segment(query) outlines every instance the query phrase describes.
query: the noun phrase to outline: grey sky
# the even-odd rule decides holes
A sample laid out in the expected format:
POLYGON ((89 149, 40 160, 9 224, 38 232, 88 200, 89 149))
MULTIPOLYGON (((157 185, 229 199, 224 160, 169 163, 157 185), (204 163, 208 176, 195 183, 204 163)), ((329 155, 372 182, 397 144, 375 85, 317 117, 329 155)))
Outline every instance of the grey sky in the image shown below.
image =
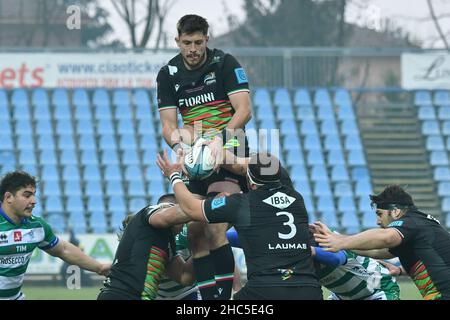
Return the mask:
MULTIPOLYGON (((346 17, 348 21, 360 24, 368 23, 370 27, 375 28, 379 27, 381 19, 388 17, 397 25, 402 27, 411 32, 414 37, 421 40, 426 47, 443 47, 442 41, 436 41, 438 34, 434 25, 431 21, 420 21, 414 19, 419 18, 430 17, 427 4, 427 0, 352 0, 346 13, 346 17), (361 4, 368 9, 363 10, 351 3, 361 4)), ((224 12, 228 12, 236 16, 241 23, 246 18, 242 8, 243 0, 193 0, 189 1, 183 0, 178 0, 166 18, 165 27, 169 34, 169 46, 175 46, 173 39, 176 35, 175 25, 179 18, 186 14, 193 13, 201 15, 207 18, 211 26, 212 35, 215 36, 227 32, 229 29, 224 12)), ((114 10, 107 0, 102 3, 111 13, 116 36, 128 44, 129 38, 123 22, 114 14, 114 10)), ((437 15, 449 13, 449 17, 442 20, 442 25, 444 32, 448 32, 450 37, 450 0, 432 0, 437 15)))

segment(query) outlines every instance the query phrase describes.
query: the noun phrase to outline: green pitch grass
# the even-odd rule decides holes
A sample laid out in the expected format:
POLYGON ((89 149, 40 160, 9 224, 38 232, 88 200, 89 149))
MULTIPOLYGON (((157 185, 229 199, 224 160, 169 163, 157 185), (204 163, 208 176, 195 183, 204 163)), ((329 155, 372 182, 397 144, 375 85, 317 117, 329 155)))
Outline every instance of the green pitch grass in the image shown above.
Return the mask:
MULTIPOLYGON (((90 287, 83 287, 80 289, 76 289, 70 290, 61 286, 40 286, 38 287, 25 284, 23 290, 27 300, 95 300, 99 292, 101 285, 90 287)), ((422 299, 415 285, 409 280, 405 279, 405 281, 400 281, 399 283, 401 290, 401 299, 404 300, 423 300, 422 299)), ((324 291, 324 299, 328 297, 329 293, 325 288, 324 291)))

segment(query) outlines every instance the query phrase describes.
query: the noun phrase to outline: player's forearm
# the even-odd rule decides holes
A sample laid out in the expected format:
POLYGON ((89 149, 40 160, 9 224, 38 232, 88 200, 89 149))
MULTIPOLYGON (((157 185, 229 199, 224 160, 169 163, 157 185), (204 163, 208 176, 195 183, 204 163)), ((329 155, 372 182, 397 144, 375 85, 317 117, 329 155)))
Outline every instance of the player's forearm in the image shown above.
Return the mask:
POLYGON ((183 183, 176 183, 173 188, 180 207, 186 215, 188 215, 192 220, 199 221, 206 221, 206 220, 203 214, 202 205, 202 200, 197 199, 187 188, 183 183))
POLYGON ((81 249, 72 244, 68 242, 64 242, 64 249, 59 257, 63 260, 72 265, 76 265, 85 270, 86 270, 98 273, 103 265, 97 261, 84 253, 81 249))
POLYGON ((342 244, 341 249, 358 250, 365 250, 378 249, 389 248, 395 246, 395 239, 393 236, 393 234, 386 229, 371 229, 355 235, 348 236, 344 238, 342 244))
POLYGON ((162 128, 162 134, 167 144, 171 147, 175 144, 180 142, 181 140, 180 136, 181 136, 177 126, 176 125, 164 124, 162 128))
POLYGON ((354 252, 359 255, 369 257, 376 259, 389 259, 395 257, 387 250, 389 249, 374 249, 370 250, 351 250, 354 252))
POLYGON ((229 129, 239 129, 243 128, 252 117, 252 115, 250 105, 246 106, 242 106, 238 108, 232 118, 228 123, 226 128, 229 129))

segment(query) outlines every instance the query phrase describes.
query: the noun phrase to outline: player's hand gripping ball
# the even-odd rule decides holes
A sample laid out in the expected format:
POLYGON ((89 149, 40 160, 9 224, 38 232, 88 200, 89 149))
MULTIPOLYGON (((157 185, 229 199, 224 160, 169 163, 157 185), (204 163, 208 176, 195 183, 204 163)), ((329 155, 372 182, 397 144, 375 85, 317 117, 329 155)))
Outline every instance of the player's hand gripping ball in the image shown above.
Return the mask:
POLYGON ((205 179, 211 175, 214 171, 215 160, 212 154, 210 147, 206 143, 205 145, 206 140, 202 138, 198 138, 195 142, 193 146, 186 153, 184 159, 184 168, 191 179, 196 180, 201 180, 205 179))

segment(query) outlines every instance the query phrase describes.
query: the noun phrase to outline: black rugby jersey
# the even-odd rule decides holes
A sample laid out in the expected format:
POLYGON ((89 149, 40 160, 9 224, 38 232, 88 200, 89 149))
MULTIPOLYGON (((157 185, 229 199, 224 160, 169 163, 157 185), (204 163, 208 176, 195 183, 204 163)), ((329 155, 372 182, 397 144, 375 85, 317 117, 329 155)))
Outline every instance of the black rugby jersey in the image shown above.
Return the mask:
POLYGON ((155 228, 148 223, 149 217, 161 208, 160 205, 146 207, 139 211, 131 220, 126 228, 118 246, 110 273, 105 281, 105 287, 124 291, 134 296, 138 299, 149 300, 156 298, 159 282, 164 272, 166 263, 171 257, 175 247, 174 238, 169 228, 161 229, 155 228))
POLYGON ((267 185, 251 191, 245 194, 236 194, 226 197, 204 200, 203 207, 205 216, 210 223, 228 222, 233 224, 238 234, 246 258, 247 268, 248 286, 320 286, 316 277, 311 256, 308 225, 308 217, 302 196, 292 188, 278 184, 279 185, 267 185))
POLYGON ((440 224, 436 219, 431 216, 416 210, 410 210, 405 215, 389 224, 387 228, 396 228, 401 234, 403 239, 400 245, 389 250, 393 255, 398 256, 402 265, 409 274, 415 283, 424 299, 428 300, 439 299, 450 299, 450 234, 440 224))
POLYGON ((194 70, 189 70, 185 67, 181 54, 179 54, 169 61, 167 65, 161 68, 157 77, 157 84, 158 106, 159 110, 170 108, 177 108, 181 114, 185 125, 194 125, 195 122, 201 122, 202 126, 203 132, 212 129, 223 130, 234 114, 234 110, 227 95, 243 91, 248 92, 249 89, 247 77, 244 70, 235 58, 231 55, 217 49, 212 50, 207 49, 207 59, 203 66, 194 70))

